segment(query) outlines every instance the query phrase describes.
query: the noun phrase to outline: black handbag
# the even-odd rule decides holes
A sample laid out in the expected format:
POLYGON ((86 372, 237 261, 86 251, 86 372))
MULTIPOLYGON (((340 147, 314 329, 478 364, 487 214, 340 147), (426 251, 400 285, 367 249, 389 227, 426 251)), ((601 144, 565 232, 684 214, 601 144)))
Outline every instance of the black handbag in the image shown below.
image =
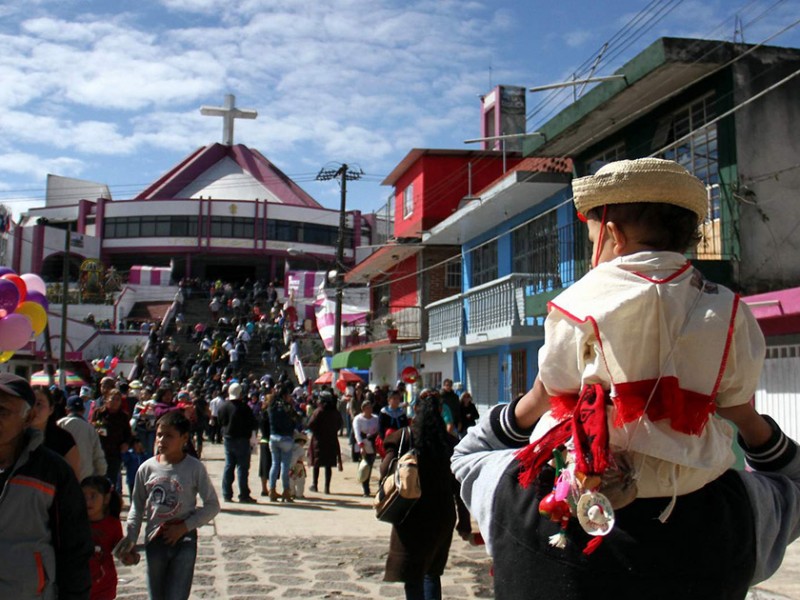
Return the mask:
MULTIPOLYGON (((373 503, 376 511, 376 516, 379 520, 397 525, 403 522, 410 510, 421 496, 421 492, 416 451, 410 449, 404 453, 392 459, 387 475, 381 481, 373 503)), ((398 451, 403 448, 407 428, 404 427, 398 451)))

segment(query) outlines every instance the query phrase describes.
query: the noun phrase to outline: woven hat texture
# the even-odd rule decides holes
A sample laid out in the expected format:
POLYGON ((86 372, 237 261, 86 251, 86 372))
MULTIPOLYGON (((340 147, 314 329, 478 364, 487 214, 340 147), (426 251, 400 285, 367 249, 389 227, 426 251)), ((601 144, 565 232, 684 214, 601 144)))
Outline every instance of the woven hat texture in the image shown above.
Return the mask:
POLYGON ((685 208, 697 214, 700 220, 707 218, 708 198, 705 185, 697 178, 676 162, 657 158, 641 158, 642 159, 616 161, 605 165, 595 175, 574 179, 572 183, 575 207, 579 213, 586 215, 591 209, 605 205, 633 203, 662 203, 671 204, 685 208))

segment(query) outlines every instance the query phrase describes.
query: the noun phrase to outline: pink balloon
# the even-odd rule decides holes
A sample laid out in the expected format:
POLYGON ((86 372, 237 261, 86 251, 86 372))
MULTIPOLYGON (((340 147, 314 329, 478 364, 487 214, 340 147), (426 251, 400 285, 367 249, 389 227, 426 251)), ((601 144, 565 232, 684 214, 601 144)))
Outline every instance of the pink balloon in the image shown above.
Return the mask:
POLYGON ((23 347, 31 338, 33 331, 30 320, 21 314, 10 314, 0 320, 0 348, 3 351, 16 351, 23 347))
POLYGON ((21 274, 21 279, 25 282, 27 291, 28 293, 33 292, 37 292, 46 296, 46 284, 40 276, 33 273, 27 273, 22 275, 21 274))

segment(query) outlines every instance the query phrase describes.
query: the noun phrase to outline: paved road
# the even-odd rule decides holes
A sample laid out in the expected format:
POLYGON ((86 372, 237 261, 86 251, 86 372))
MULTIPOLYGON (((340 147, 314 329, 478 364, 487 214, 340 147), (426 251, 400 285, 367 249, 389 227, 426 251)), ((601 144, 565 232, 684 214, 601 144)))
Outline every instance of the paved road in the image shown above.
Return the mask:
MULTIPOLYGON (((360 486, 355 479, 355 464, 346 464, 344 473, 334 472, 331 495, 307 493, 307 499, 292 504, 261 502, 257 505, 226 504, 212 524, 201 529, 192 598, 223 598, 231 600, 301 598, 366 599, 403 597, 402 584, 381 581, 391 527, 374 519, 370 499, 361 497, 360 486)), ((473 547, 454 537, 448 567, 442 580, 444 598, 464 600, 493 597, 489 561, 482 547, 473 547)), ((784 564, 776 576, 752 591, 748 600, 800 600, 800 542, 791 547, 784 564)), ((120 581, 118 597, 124 600, 147 600, 144 559, 137 567, 118 567, 120 581)), ((219 487, 223 463, 221 446, 206 445, 204 460, 212 480, 219 487)), ((255 455, 249 485, 256 494, 260 489, 255 455)))

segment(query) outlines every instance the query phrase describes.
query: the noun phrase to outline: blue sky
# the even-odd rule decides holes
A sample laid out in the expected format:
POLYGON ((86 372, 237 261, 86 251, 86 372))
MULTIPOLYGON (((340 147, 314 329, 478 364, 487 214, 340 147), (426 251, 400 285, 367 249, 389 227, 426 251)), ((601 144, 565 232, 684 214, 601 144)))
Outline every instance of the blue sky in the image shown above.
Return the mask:
MULTIPOLYGON (((348 207, 370 212, 384 203, 391 190, 379 183, 413 147, 470 149, 462 141, 479 135, 479 96, 498 84, 530 86, 562 81, 597 54, 604 42, 612 42, 596 74, 609 74, 662 35, 733 40, 737 13, 747 43, 758 43, 800 18, 800 0, 561 0, 557 2, 538 0, 136 0, 3 0, 0 17, 0 201, 17 213, 42 202, 47 172, 109 184, 115 200, 132 197, 197 147, 221 140, 221 120, 199 115, 200 105, 222 105, 224 93, 235 93, 238 106, 258 110, 257 121, 237 121, 235 140, 260 150, 325 206, 338 208, 338 184, 314 182, 312 177, 323 167, 344 162, 362 167, 365 178, 348 186, 348 207)), ((567 90, 544 107, 527 123, 530 131, 572 100, 567 90)), ((771 45, 800 47, 800 26, 772 40, 771 45)), ((529 113, 547 95, 528 93, 529 113)))

